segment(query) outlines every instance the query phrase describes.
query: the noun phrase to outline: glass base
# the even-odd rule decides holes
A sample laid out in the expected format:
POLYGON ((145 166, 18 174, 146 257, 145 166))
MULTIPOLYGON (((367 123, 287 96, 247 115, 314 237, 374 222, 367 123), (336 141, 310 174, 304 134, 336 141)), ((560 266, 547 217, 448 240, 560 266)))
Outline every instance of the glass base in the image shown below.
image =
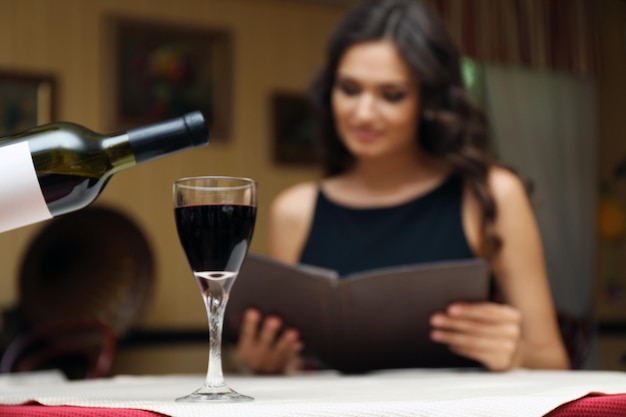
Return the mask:
POLYGON ((178 402, 239 402, 252 401, 253 397, 246 396, 236 392, 228 387, 212 388, 204 386, 194 392, 186 396, 175 399, 178 402))

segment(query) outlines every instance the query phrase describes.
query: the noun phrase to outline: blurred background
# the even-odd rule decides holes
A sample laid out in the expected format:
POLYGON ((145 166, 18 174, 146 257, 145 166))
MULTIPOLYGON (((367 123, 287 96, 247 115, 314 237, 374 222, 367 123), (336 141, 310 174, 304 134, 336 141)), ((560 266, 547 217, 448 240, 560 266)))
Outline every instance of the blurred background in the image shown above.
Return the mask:
MULTIPOLYGON (((111 373, 204 372, 207 352, 205 311, 176 235, 171 202, 171 182, 178 177, 197 175, 234 175, 255 178, 259 183, 259 209, 252 251, 266 252, 268 204, 279 191, 294 183, 318 177, 314 131, 306 98, 310 81, 321 64, 328 34, 352 0, 0 0, 0 136, 53 120, 69 120, 106 134, 170 117, 199 107, 212 119, 212 143, 207 147, 177 154, 115 174, 86 220, 41 223, 0 234, 0 329, 5 346, 22 325, 61 315, 70 298, 85 298, 113 327, 119 342, 111 373), (53 256, 57 275, 49 277, 35 266, 47 264, 53 256), (32 288, 48 289, 35 298, 32 288)), ((626 181, 626 0, 431 0, 427 1, 441 14, 466 58, 463 68, 466 83, 491 116, 494 144, 503 159, 535 183, 534 200, 544 242, 552 288, 559 310, 590 325, 595 336, 592 351, 587 357, 587 367, 626 370, 626 247, 625 243, 626 181)))

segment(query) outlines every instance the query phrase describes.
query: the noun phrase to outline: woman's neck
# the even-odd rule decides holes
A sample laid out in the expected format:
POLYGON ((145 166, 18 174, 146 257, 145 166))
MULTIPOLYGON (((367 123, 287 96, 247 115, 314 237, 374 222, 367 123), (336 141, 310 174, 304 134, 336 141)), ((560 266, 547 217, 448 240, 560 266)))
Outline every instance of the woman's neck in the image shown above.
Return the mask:
POLYGON ((358 161, 348 172, 326 180, 324 184, 324 189, 327 195, 335 201, 352 206, 382 206, 400 203, 416 197, 429 191, 441 183, 450 173, 450 167, 444 162, 426 155, 417 155, 408 153, 403 155, 397 155, 393 158, 363 159, 358 161))
POLYGON ((425 182, 436 181, 449 174, 449 168, 443 161, 421 153, 406 153, 387 158, 371 159, 359 160, 350 171, 346 173, 346 177, 351 177, 355 184, 375 190, 390 190, 396 188, 402 187, 408 184, 414 185, 425 182))

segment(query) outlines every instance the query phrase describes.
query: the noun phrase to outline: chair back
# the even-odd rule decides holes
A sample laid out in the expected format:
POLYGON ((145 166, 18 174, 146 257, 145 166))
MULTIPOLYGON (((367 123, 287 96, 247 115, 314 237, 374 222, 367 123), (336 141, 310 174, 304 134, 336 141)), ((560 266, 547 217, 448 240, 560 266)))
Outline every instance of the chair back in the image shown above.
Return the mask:
POLYGON ((34 327, 18 335, 7 347, 0 361, 0 372, 4 373, 32 371, 50 369, 60 369, 68 379, 81 379, 98 378, 108 376, 117 344, 115 334, 111 328, 107 325, 95 320, 81 320, 72 322, 52 323, 34 327))

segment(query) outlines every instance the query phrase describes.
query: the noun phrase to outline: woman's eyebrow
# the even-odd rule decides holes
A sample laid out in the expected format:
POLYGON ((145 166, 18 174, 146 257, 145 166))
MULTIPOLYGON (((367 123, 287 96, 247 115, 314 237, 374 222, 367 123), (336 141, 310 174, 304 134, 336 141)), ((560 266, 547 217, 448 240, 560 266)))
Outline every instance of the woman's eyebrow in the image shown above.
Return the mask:
POLYGON ((356 76, 349 74, 342 73, 338 73, 336 79, 338 81, 353 82, 357 83, 374 84, 385 88, 389 87, 396 88, 411 88, 412 82, 408 80, 403 80, 397 79, 393 80, 387 79, 376 80, 372 81, 368 80, 364 80, 356 76))

